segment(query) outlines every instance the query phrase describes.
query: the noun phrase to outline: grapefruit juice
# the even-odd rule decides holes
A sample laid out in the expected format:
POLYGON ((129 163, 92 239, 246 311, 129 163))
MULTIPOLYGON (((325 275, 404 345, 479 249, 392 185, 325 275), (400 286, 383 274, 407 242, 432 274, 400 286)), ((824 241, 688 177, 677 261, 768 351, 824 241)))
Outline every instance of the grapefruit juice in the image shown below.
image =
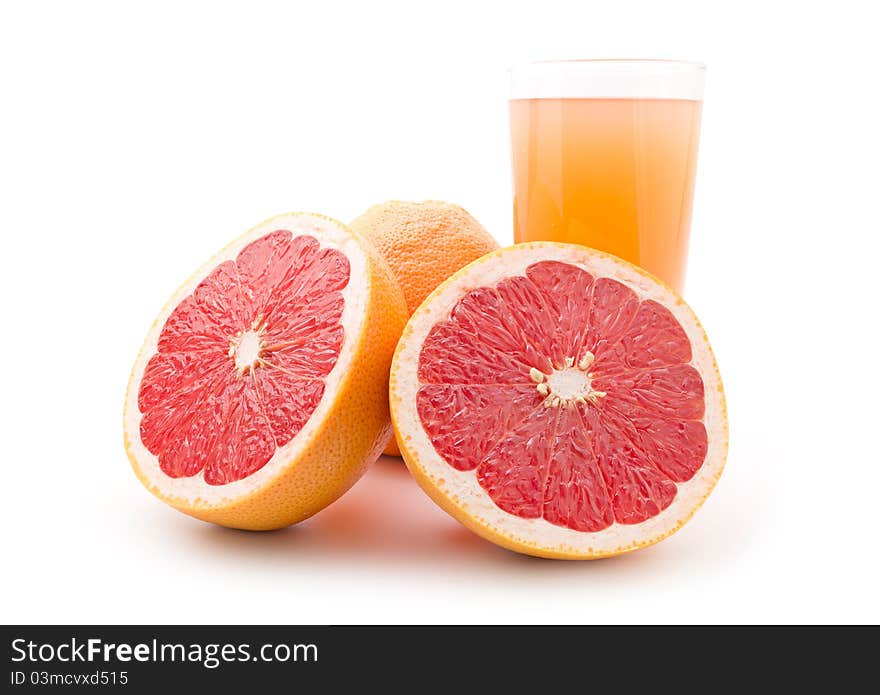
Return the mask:
POLYGON ((680 64, 657 61, 577 61, 544 68, 531 83, 522 78, 510 102, 514 195, 514 236, 516 242, 543 240, 576 243, 609 252, 645 268, 681 292, 684 285, 702 105, 701 96, 681 80, 692 78, 680 64), (581 96, 592 91, 613 96, 581 96), (567 77, 563 82, 550 80, 561 74, 567 77), (676 97, 679 90, 690 98, 676 97))

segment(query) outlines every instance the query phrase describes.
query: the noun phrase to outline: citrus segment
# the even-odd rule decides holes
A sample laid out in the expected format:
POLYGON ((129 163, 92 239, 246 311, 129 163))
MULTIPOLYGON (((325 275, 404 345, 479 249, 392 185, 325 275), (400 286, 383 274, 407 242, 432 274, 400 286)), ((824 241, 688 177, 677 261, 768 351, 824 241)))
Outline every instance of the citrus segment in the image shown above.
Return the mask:
POLYGON ((540 399, 531 385, 473 384, 429 384, 421 387, 417 404, 418 412, 422 421, 432 423, 430 434, 431 441, 437 452, 451 465, 460 470, 473 470, 483 459, 523 418, 523 413, 538 404, 540 399))
POLYGON ((569 245, 534 243, 501 250, 471 264, 444 283, 412 317, 397 350, 392 370, 392 413, 407 464, 432 497, 470 527, 508 547, 536 554, 566 557, 595 557, 649 544, 675 530, 693 512, 717 480, 726 453, 726 419, 721 386, 708 343, 694 315, 669 288, 634 266, 602 253, 569 245))
POLYGON ((556 426, 556 441, 543 486, 543 516, 548 522, 580 531, 592 532, 599 531, 611 525, 614 521, 610 494, 588 433, 597 423, 584 421, 592 418, 592 413, 585 414, 576 409, 565 408, 560 410, 556 426))
POLYGON ((592 299, 593 276, 581 268, 554 261, 545 261, 526 268, 526 275, 542 292, 547 303, 549 326, 545 326, 545 330, 552 330, 551 344, 553 351, 552 360, 559 363, 568 355, 581 357, 581 351, 592 299))

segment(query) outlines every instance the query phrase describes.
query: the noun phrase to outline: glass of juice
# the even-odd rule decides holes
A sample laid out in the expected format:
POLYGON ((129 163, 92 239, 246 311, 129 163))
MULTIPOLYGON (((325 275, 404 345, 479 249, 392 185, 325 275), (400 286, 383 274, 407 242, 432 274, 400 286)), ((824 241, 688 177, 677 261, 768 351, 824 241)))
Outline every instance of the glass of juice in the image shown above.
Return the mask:
POLYGON ((617 255, 648 270, 681 292, 684 285, 700 126, 705 67, 697 63, 661 60, 581 60, 534 63, 513 68, 510 107, 514 192, 514 233, 516 242, 543 240, 582 244, 617 255))

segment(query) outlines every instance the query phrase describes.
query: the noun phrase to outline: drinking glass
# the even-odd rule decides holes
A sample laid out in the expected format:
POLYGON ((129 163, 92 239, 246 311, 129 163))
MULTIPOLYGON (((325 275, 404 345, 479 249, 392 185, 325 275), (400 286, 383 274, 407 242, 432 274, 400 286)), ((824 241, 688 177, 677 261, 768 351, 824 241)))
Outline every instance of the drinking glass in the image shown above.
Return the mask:
POLYGON ((579 60, 532 63, 511 69, 510 115, 513 165, 515 242, 547 240, 581 244, 606 251, 643 267, 681 292, 684 286, 702 106, 705 66, 697 63, 663 60, 579 60))

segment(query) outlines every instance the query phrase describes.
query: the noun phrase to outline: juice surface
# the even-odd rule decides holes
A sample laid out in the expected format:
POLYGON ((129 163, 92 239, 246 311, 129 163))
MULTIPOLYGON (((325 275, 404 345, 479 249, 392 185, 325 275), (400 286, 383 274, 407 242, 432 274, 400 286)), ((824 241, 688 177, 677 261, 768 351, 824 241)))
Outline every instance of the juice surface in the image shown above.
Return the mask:
POLYGON ((606 251, 638 264, 682 292, 684 282, 702 103, 694 100, 652 99, 518 99, 510 101, 514 181, 514 218, 516 242, 546 240, 581 244, 606 251))

